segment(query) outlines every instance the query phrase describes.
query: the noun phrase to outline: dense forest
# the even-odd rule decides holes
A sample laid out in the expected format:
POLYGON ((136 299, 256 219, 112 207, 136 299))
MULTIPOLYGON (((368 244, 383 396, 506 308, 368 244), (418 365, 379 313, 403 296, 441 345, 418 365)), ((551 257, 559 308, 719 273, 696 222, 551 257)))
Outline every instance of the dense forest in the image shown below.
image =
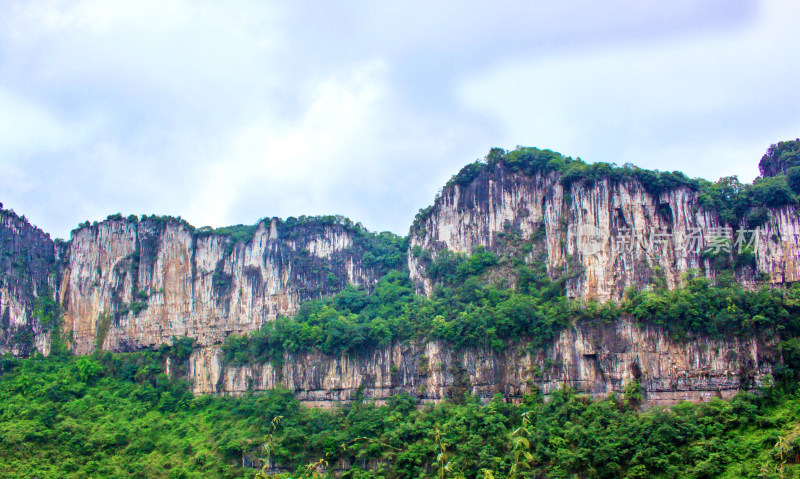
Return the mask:
POLYGON ((800 398, 794 384, 764 385, 753 394, 743 393, 728 401, 715 399, 703 404, 681 403, 669 409, 639 410, 641 396, 634 383, 621 395, 594 401, 563 388, 547 400, 533 393, 516 406, 498 396, 487 405, 468 395, 421 408, 410 395, 395 396, 384 407, 357 400, 331 410, 303 408, 288 390, 277 390, 237 397, 192 396, 183 380, 167 377, 162 371, 163 358, 186 355, 186 342, 176 341, 175 346, 158 351, 76 357, 58 350, 50 358, 3 359, 0 392, 0 471, 7 478, 90 478, 111 477, 158 478, 254 478, 277 474, 283 477, 315 477, 333 471, 345 478, 634 477, 796 477, 800 471, 800 398), (283 469, 257 468, 278 463, 283 469))

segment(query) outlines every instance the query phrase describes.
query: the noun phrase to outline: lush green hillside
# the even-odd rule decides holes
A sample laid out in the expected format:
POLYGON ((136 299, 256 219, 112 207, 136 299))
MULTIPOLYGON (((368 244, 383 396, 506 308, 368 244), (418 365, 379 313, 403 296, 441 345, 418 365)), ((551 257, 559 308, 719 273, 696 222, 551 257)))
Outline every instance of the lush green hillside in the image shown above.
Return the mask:
POLYGON ((533 394, 518 406, 505 403, 500 397, 483 407, 473 396, 418 409, 413 397, 398 396, 381 408, 361 401, 331 411, 302 408, 288 390, 241 397, 192 397, 184 383, 161 375, 161 363, 167 355, 180 360, 186 343, 158 352, 102 355, 75 358, 62 353, 50 358, 3 359, 0 380, 0 475, 10 478, 199 477, 239 478, 254 477, 258 470, 241 467, 243 461, 267 457, 269 444, 272 458, 293 471, 287 478, 312 474, 306 465, 324 458, 333 464, 340 457, 355 465, 342 477, 410 478, 419 477, 511 477, 514 469, 524 477, 749 477, 796 477, 800 471, 800 397, 790 389, 765 389, 763 396, 742 394, 728 402, 717 400, 698 405, 684 403, 666 411, 638 412, 639 392, 632 386, 625 395, 595 402, 567 391, 557 392, 548 403, 533 394), (373 465, 375 470, 364 473, 358 465, 373 465))
MULTIPOLYGON (((274 361, 284 352, 316 348, 332 354, 357 353, 375 344, 415 338, 438 338, 459 347, 479 345, 502 348, 506 339, 522 336, 533 337, 532 347, 543 347, 572 319, 613 321, 625 313, 642 322, 666 326, 677 340, 697 333, 715 336, 764 334, 784 337, 778 348, 784 363, 777 367, 774 388, 764 388, 761 395, 741 395, 728 402, 717 400, 702 405, 682 404, 667 411, 639 411, 641 396, 634 383, 623 396, 595 402, 564 390, 546 402, 532 394, 520 405, 507 404, 499 397, 486 406, 470 395, 421 409, 413 397, 399 396, 380 407, 359 401, 332 411, 303 408, 289 391, 273 391, 241 397, 192 397, 177 364, 183 364, 191 351, 191 339, 175 337, 174 344, 158 351, 73 357, 56 343, 51 358, 14 359, 5 356, 0 363, 0 473, 4 477, 222 477, 255 477, 260 459, 270 456, 290 478, 314 473, 307 465, 321 460, 349 465, 343 477, 512 477, 518 470, 521 477, 768 477, 780 477, 783 461, 785 478, 798 473, 800 398, 795 390, 800 364, 800 346, 796 338, 800 329, 800 288, 748 291, 722 273, 712 285, 706 278, 687 276, 683 287, 670 291, 655 283, 649 292, 631 292, 622 304, 569 301, 564 297, 563 279, 550 280, 541 270, 519 261, 517 254, 499 255, 480 250, 471 255, 440 255, 428 268, 440 284, 432 298, 416 296, 406 274, 392 271, 370 292, 349 288, 334 297, 305 303, 295 318, 283 318, 248 336, 230 336, 223 347, 227 362, 274 361), (173 379, 162 374, 167 357, 171 358, 173 379)), ((528 241, 519 240, 509 251, 527 251, 528 241)))

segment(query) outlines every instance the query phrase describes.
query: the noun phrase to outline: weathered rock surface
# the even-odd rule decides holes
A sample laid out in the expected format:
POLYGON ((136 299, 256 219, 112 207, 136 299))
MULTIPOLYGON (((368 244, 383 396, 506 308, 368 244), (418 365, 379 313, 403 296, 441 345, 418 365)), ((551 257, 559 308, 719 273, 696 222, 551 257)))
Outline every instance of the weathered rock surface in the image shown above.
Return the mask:
POLYGON ((0 354, 11 352, 16 355, 29 355, 34 348, 47 354, 50 347, 51 324, 42 324, 34 314, 35 305, 45 298, 53 299, 57 290, 57 279, 55 275, 57 256, 62 250, 61 245, 57 246, 46 233, 31 225, 24 217, 20 217, 12 211, 0 209, 0 354))
POLYGON ((129 351, 168 343, 172 336, 191 336, 202 346, 217 344, 229 334, 254 330, 278 315, 292 315, 302 300, 334 293, 348 284, 369 286, 377 280, 379 272, 363 266, 361 259, 364 252, 354 238, 353 229, 340 225, 301 225, 289 231, 282 230, 277 219, 260 223, 249 241, 233 243, 227 236, 197 234, 183 222, 171 218, 163 220, 148 219, 140 222, 116 218, 75 230, 69 243, 68 262, 63 274, 60 294, 64 308, 64 330, 72 332, 75 354, 88 354, 98 347, 114 351, 129 351))
POLYGON ((317 352, 295 355, 286 354, 280 364, 225 365, 219 347, 197 349, 188 360, 195 393, 237 393, 281 387, 294 390, 298 398, 306 404, 325 407, 355 398, 356 394, 380 402, 394 394, 406 392, 426 402, 435 401, 469 392, 488 400, 497 392, 516 399, 538 387, 546 396, 564 384, 584 393, 599 396, 622 392, 629 381, 639 379, 646 400, 651 404, 669 404, 684 399, 691 400, 732 396, 737 390, 753 388, 760 376, 771 373, 775 358, 773 348, 767 343, 754 339, 712 340, 701 338, 686 342, 673 342, 662 329, 638 326, 626 319, 614 324, 584 324, 565 330, 554 345, 544 350, 530 350, 524 342, 514 343, 499 353, 490 349, 454 350, 439 342, 396 344, 361 355, 326 356, 317 352))
MULTIPOLYGON (((279 315, 293 315, 303 300, 334 294, 349 284, 371 286, 383 272, 364 259, 366 247, 355 228, 337 223, 296 223, 290 228, 277 219, 262 221, 244 241, 198 230, 175 218, 124 219, 119 216, 74 230, 68 244, 56 242, 11 212, 0 210, 0 352, 27 356, 34 349, 48 353, 53 325, 43 324, 34 313, 43 298, 56 299, 63 314, 61 331, 75 354, 89 354, 97 349, 125 351, 156 347, 179 335, 197 339, 187 368, 196 393, 233 393, 287 386, 308 404, 327 405, 352 398, 358 391, 378 401, 403 391, 432 402, 467 390, 486 398, 499 392, 515 399, 537 387, 547 394, 564 384, 594 395, 620 392, 628 381, 638 377, 651 404, 729 395, 771 371, 777 359, 770 342, 751 337, 720 342, 698 337, 681 343, 670 340, 662 329, 635 326, 629 319, 612 325, 582 324, 565 330, 551 348, 531 352, 523 340, 499 352, 488 349, 454 350, 439 342, 396 344, 358 356, 327 357, 318 352, 285 356, 280 364, 234 365, 223 363, 220 344, 228 334, 252 331, 279 315)), ((800 279, 800 219, 796 205, 769 210, 764 226, 741 237, 720 227, 718 215, 699 206, 697 192, 682 187, 653 195, 635 179, 576 182, 565 188, 556 173, 525 176, 499 166, 481 173, 466 186, 447 186, 428 214, 412 227, 407 267, 420 292, 429 294, 435 286, 418 251, 429 250, 433 258, 444 249, 469 253, 478 245, 501 251, 510 232, 537 243, 528 261, 543 260, 551 277, 567 276, 567 295, 578 298, 619 299, 627 287, 648 288, 656 278, 670 288, 679 284, 682 273, 692 268, 714 278, 714 259, 701 251, 727 246, 717 240, 727 234, 734 249, 740 241, 752 245, 754 262, 736 269, 737 278, 746 285, 791 283, 800 279)))
POLYGON ((426 265, 412 253, 414 246, 431 252, 433 257, 444 248, 468 254, 477 245, 497 250, 505 233, 518 230, 525 239, 532 236, 543 243, 548 271, 554 277, 568 269, 577 273, 567 281, 567 296, 604 300, 621 298, 627 287, 646 288, 655 274, 662 274, 668 287, 673 288, 687 269, 697 269, 711 278, 715 274, 711 260, 701 252, 726 249, 719 240, 727 236, 730 241, 727 250, 752 243, 758 269, 746 268, 738 272, 740 282, 751 284, 764 273, 765 280, 777 284, 797 281, 800 270, 800 217, 795 205, 769 210, 767 224, 758 230, 745 229, 734 231, 722 228, 716 213, 699 207, 696 192, 684 187, 666 191, 654 198, 635 178, 618 181, 604 178, 587 187, 583 182, 574 182, 566 191, 556 173, 526 176, 498 166, 491 171, 484 171, 466 187, 455 184, 445 189, 428 214, 412 228, 408 258, 411 275, 421 292, 431 294, 433 283, 426 273, 426 265))

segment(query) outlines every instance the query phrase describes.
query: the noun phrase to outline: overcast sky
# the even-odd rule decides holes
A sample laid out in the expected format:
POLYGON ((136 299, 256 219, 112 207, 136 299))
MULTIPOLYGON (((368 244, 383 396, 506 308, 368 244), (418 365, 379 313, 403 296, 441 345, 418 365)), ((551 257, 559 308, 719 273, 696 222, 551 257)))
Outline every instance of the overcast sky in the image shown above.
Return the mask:
POLYGON ((497 2, 477 1, 310 2, 137 0, 133 2, 0 0, 0 201, 54 236, 66 238, 79 221, 103 219, 112 212, 180 215, 196 226, 253 223, 262 217, 341 213, 374 229, 405 234, 417 210, 430 204, 438 189, 465 164, 485 155, 491 147, 537 146, 594 161, 634 164, 712 179, 735 174, 748 182, 756 176, 758 160, 771 143, 800 136, 800 27, 800 2, 672 1, 497 2))

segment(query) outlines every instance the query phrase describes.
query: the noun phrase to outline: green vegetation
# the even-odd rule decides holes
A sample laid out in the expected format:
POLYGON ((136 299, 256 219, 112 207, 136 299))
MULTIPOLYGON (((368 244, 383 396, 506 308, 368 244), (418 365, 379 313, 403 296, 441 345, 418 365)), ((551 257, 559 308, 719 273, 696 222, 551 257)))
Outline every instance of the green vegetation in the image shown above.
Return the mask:
POLYGON ((375 233, 367 231, 364 227, 357 224, 355 230, 355 244, 366 251, 363 256, 363 261, 366 267, 375 268, 378 272, 383 273, 403 267, 406 261, 406 253, 408 246, 408 237, 402 237, 390 232, 385 232, 375 233))
POLYGON ((464 281, 471 276, 479 276, 489 268, 498 264, 499 260, 496 254, 479 245, 475 247, 471 255, 444 250, 440 251, 434 260, 430 260, 430 256, 423 252, 418 247, 411 253, 423 260, 422 262, 427 264, 426 271, 428 277, 435 281, 446 284, 453 284, 464 281))
POLYGON ((59 305, 53 298, 54 295, 51 289, 43 290, 43 294, 34 299, 32 316, 36 320, 45 328, 56 326, 57 321, 55 321, 59 316, 59 305))
MULTIPOLYGON (((185 379, 194 340, 180 337, 156 351, 74 357, 66 352, 58 328, 58 304, 46 293, 33 302, 33 314, 55 337, 50 358, 17 359, 0 356, 0 473, 4 477, 58 477, 227 478, 266 477, 279 471, 285 477, 322 477, 325 465, 347 464, 340 477, 347 478, 696 477, 800 477, 800 286, 747 290, 733 280, 732 269, 751 266, 755 257, 752 248, 730 255, 705 256, 717 265, 714 281, 689 271, 678 288, 667 290, 665 278, 654 268, 651 288, 628 291, 622 303, 568 300, 565 285, 580 272, 569 258, 559 277, 549 276, 540 257, 543 226, 525 240, 509 226, 497 235, 500 245, 494 252, 478 247, 468 254, 414 248, 410 251, 435 285, 431 297, 419 296, 403 267, 409 239, 386 233, 376 234, 342 216, 300 217, 277 222, 281 238, 297 244, 294 268, 322 278, 322 287, 341 291, 332 297, 304 302, 295 318, 280 317, 249 334, 228 336, 222 346, 223 359, 228 365, 269 362, 280 367, 286 355, 316 350, 329 355, 366 354, 394 342, 440 340, 454 348, 488 348, 500 352, 512 341, 523 341, 533 351, 547 347, 573 322, 615 322, 625 315, 642 324, 666 329, 677 342, 699 335, 715 338, 760 337, 776 362, 772 375, 753 385, 757 392, 700 404, 681 403, 669 409, 640 410, 647 395, 638 379, 627 383, 621 394, 594 401, 565 388, 554 392, 547 401, 536 391, 514 406, 498 395, 486 405, 466 393, 466 370, 454 367, 451 400, 423 407, 412 395, 392 396, 384 407, 368 403, 359 392, 352 403, 325 410, 303 408, 290 391, 275 390, 235 397, 193 396, 185 379), (346 286, 330 265, 318 263, 301 240, 330 226, 349 231, 365 265, 384 276, 371 290, 346 286), (277 471, 261 460, 268 458, 283 468, 277 471), (163 374, 168 358, 172 377, 163 374)), ((800 142, 774 144, 762 162, 764 177, 747 186, 732 176, 713 183, 672 172, 646 171, 630 165, 588 164, 545 149, 519 148, 511 152, 493 148, 484 161, 468 165, 447 184, 465 186, 500 166, 528 175, 558 173, 562 186, 591 185, 600 180, 637 181, 654 196, 679 187, 697 191, 699 206, 717 212, 724 223, 754 227, 765 223, 768 209, 796 203, 800 185, 800 142)), ((251 239, 259 224, 192 230, 196 236, 225 236, 227 253, 251 239)), ((132 303, 120 305, 116 315, 141 312, 150 296, 134 282, 132 303)), ((99 350, 115 317, 105 311, 96 318, 96 346, 99 350)), ((217 292, 231 288, 231 277, 218 267, 212 278, 217 292)), ((125 267, 134 276, 139 267, 139 248, 125 267)), ((14 341, 32 343, 32 331, 19 331, 14 341)), ((421 357, 418 372, 428 374, 436 367, 421 357)), ((170 217, 145 216, 127 221, 173 221, 170 217)), ((395 379, 401 370, 394 364, 389 371, 395 379)), ((421 210, 417 223, 432 211, 421 210)), ((118 213, 107 220, 124 220, 118 213)))
MULTIPOLYGON (((295 353, 316 349, 330 355, 349 353, 360 354, 396 341, 423 340, 441 340, 453 347, 488 347, 499 351, 505 348, 509 340, 524 338, 532 349, 546 347, 573 321, 615 321, 625 314, 641 323, 666 328, 675 340, 682 341, 700 334, 714 338, 768 335, 789 339, 800 334, 800 284, 786 289, 765 286, 758 290, 747 290, 734 280, 730 270, 720 270, 714 282, 691 271, 684 276, 682 285, 670 291, 656 273, 653 287, 644 291, 628 290, 622 303, 569 300, 565 295, 565 281, 578 273, 567 269, 559 279, 550 279, 541 260, 527 265, 518 255, 531 251, 532 243, 515 241, 512 231, 503 240, 515 244, 516 252, 502 257, 479 246, 470 256, 443 250, 432 261, 429 252, 415 247, 411 252, 427 269, 429 276, 437 285, 431 297, 417 296, 406 272, 391 271, 370 292, 350 286, 332 297, 303 303, 295 318, 281 317, 249 335, 234 335, 227 338, 223 346, 225 360, 233 364, 282 360, 284 352, 295 353), (488 279, 497 271, 502 272, 500 281, 488 279)), ((738 260, 749 254, 746 249, 738 260)))
POLYGON ((484 171, 493 171, 497 166, 501 165, 510 170, 530 176, 538 174, 559 173, 561 185, 568 187, 574 183, 581 183, 589 187, 602 178, 608 178, 614 181, 622 181, 628 179, 638 179, 647 191, 657 197, 661 192, 684 186, 697 190, 701 188, 703 180, 687 178, 682 172, 664 172, 641 169, 629 163, 623 167, 601 162, 588 164, 579 158, 575 159, 563 155, 557 152, 530 147, 518 147, 514 150, 508 151, 494 147, 483 161, 478 161, 466 166, 447 183, 446 187, 456 184, 466 186, 484 171))
POLYGON ((73 357, 62 351, 46 359, 38 358, 21 360, 3 357, 0 362, 0 475, 7 478, 40 477, 44 478, 153 477, 248 477, 241 468, 231 465, 233 454, 222 436, 231 423, 237 423, 240 430, 248 430, 249 424, 228 407, 231 401, 192 397, 185 381, 170 379, 161 373, 164 357, 174 354, 169 347, 157 352, 73 357))
MULTIPOLYGON (((567 189, 575 183, 589 188, 604 177, 614 182, 637 180, 649 194, 657 198, 664 192, 683 187, 698 192, 698 204, 709 211, 716 212, 723 223, 735 228, 742 224, 750 228, 761 226, 767 219, 765 208, 774 208, 797 203, 800 192, 800 139, 772 145, 759 164, 763 177, 757 179, 751 184, 743 184, 735 177, 725 177, 713 183, 702 179, 692 179, 678 171, 669 172, 646 170, 627 163, 623 167, 601 162, 588 164, 579 158, 574 159, 553 151, 527 147, 518 147, 511 151, 493 148, 484 160, 480 160, 466 166, 448 181, 446 188, 456 185, 466 187, 482 174, 490 174, 500 167, 529 176, 554 173, 558 175, 560 183, 567 189)), ((414 227, 418 227, 433 209, 429 207, 420 211, 415 219, 414 227)))
POLYGON ((285 220, 279 222, 279 229, 282 234, 291 239, 295 238, 304 228, 320 229, 325 227, 336 226, 341 226, 349 229, 355 227, 355 224, 347 217, 340 215, 326 215, 310 216, 302 215, 299 217, 290 216, 285 220))
POLYGON ((363 260, 365 266, 376 269, 381 275, 391 270, 399 268, 404 264, 408 241, 408 237, 401 237, 390 232, 375 233, 368 230, 360 223, 353 223, 350 219, 340 215, 327 215, 323 216, 310 216, 290 217, 278 223, 280 237, 291 240, 312 234, 321 233, 323 229, 333 226, 339 226, 346 230, 352 231, 353 237, 353 248, 364 251, 363 260))
POLYGON ((507 404, 499 395, 485 406, 471 396, 419 408, 416 399, 406 395, 392 397, 384 407, 358 400, 329 410, 304 408, 289 391, 279 390, 238 397, 191 396, 186 382, 162 374, 164 360, 170 356, 176 364, 186 359, 192 340, 176 338, 173 345, 158 351, 73 357, 59 349, 51 358, 14 359, 0 356, 0 474, 8 478, 99 478, 110 477, 153 478, 253 478, 267 455, 284 469, 284 477, 311 477, 313 473, 324 474, 319 462, 352 464, 341 478, 423 478, 598 477, 797 477, 800 457, 800 399, 794 387, 763 388, 760 395, 741 394, 729 401, 715 400, 702 404, 681 403, 670 409, 640 412, 636 405, 641 396, 634 382, 621 398, 614 396, 594 401, 565 389, 557 391, 545 402, 539 394, 528 395, 520 405, 507 404))
POLYGON ((747 290, 734 280, 730 272, 726 271, 719 274, 715 282, 701 276, 696 276, 691 272, 685 276, 683 287, 669 290, 663 288, 656 291, 636 291, 630 288, 621 309, 642 323, 653 324, 668 329, 676 339, 686 338, 689 334, 702 333, 714 338, 727 337, 749 337, 767 332, 780 336, 789 337, 800 335, 800 284, 795 284, 789 289, 763 287, 757 290, 747 290))
POLYGON ((743 184, 735 177, 725 177, 712 184, 707 182, 703 184, 704 188, 698 198, 699 205, 710 211, 714 211, 718 214, 721 221, 735 228, 742 223, 752 229, 763 225, 767 219, 767 208, 774 208, 797 203, 797 197, 788 185, 787 176, 780 176, 756 179, 753 184, 743 184))
POLYGON ((253 237, 262 220, 253 225, 243 225, 241 224, 217 228, 212 228, 207 226, 193 230, 196 237, 201 238, 211 236, 220 236, 224 237, 226 241, 225 246, 225 254, 228 255, 232 253, 236 244, 249 242, 253 237))
MULTIPOLYGON (((239 224, 237 225, 229 226, 211 229, 208 232, 209 235, 226 236, 234 243, 244 242, 245 243, 251 240, 259 224, 251 225, 245 225, 239 224)), ((200 235, 200 231, 198 229, 198 235, 200 235)))
MULTIPOLYGON (((366 267, 376 268, 381 275, 404 264, 408 238, 399 236, 389 232, 371 232, 360 223, 355 223, 350 219, 340 215, 304 216, 290 217, 285 220, 277 220, 280 238, 287 240, 299 240, 321 232, 327 227, 338 226, 353 233, 354 248, 364 252, 363 261, 366 267)), ((241 224, 216 228, 207 226, 196 228, 179 217, 149 215, 142 215, 140 219, 131 214, 126 220, 132 223, 149 222, 164 224, 170 221, 178 222, 191 231, 196 238, 219 236, 225 238, 225 254, 231 254, 236 244, 249 242, 253 237, 260 224, 270 221, 264 218, 251 226, 241 224)), ((131 270, 135 273, 138 267, 139 253, 138 248, 131 257, 131 270)), ((121 213, 107 216, 106 221, 120 221, 125 219, 121 213)), ((79 224, 79 228, 89 227, 93 225, 88 222, 79 224)))
POLYGON ((226 360, 233 363, 269 361, 282 356, 283 351, 295 353, 316 348, 331 356, 343 352, 359 353, 397 341, 416 339, 441 339, 456 347, 489 347, 499 350, 504 348, 507 340, 526 337, 533 348, 548 345, 573 318, 584 316, 584 310, 578 302, 570 302, 564 297, 564 281, 551 281, 543 270, 523 265, 518 268, 519 281, 516 289, 482 282, 480 276, 488 266, 499 261, 494 254, 480 249, 470 256, 445 254, 446 259, 432 263, 444 279, 465 280, 459 283, 446 283, 438 287, 431 299, 417 294, 406 273, 395 271, 388 273, 369 294, 365 290, 348 287, 331 298, 304 302, 295 318, 279 318, 247 336, 230 335, 223 345, 226 360))
POLYGON ((95 346, 97 350, 102 349, 102 346, 105 340, 113 319, 112 315, 106 311, 102 311, 99 315, 96 322, 95 335, 95 346))
POLYGON ((790 169, 796 167, 800 167, 800 139, 786 141, 782 141, 770 146, 767 152, 762 158, 759 164, 759 169, 763 177, 776 176, 780 174, 788 174, 790 169))
MULTIPOLYGON (((175 221, 192 231, 196 230, 193 226, 179 216, 175 217, 167 215, 158 215, 154 214, 150 215, 145 214, 140 217, 132 214, 125 217, 120 213, 116 213, 107 216, 105 221, 126 221, 135 224, 148 221, 154 223, 161 224, 165 224, 171 221, 175 221)), ((92 222, 86 221, 78 224, 77 229, 93 227, 97 227, 99 223, 96 221, 92 222)))

